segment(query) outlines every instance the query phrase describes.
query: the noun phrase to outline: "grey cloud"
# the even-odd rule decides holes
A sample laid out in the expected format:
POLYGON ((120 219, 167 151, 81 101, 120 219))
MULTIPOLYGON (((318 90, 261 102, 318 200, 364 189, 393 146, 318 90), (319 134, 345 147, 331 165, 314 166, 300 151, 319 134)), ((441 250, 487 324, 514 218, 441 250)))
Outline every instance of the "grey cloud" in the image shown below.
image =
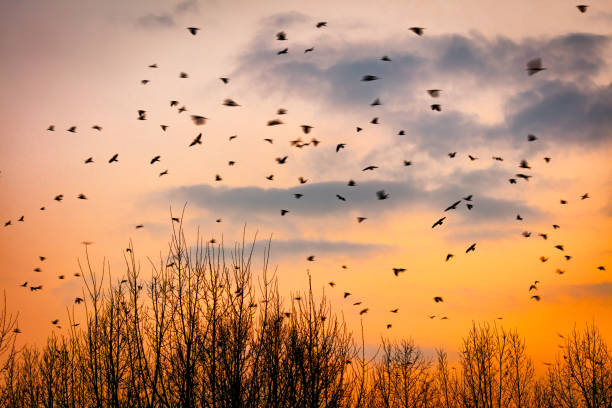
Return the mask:
POLYGON ((175 25, 174 19, 172 15, 168 13, 164 13, 160 14, 148 14, 139 18, 136 25, 146 28, 167 27, 171 27, 175 25))
MULTIPOLYGON (((366 243, 346 241, 314 240, 300 239, 292 239, 286 240, 272 239, 270 246, 271 253, 273 258, 286 257, 291 257, 297 255, 306 255, 304 256, 314 255, 317 257, 333 254, 339 254, 356 256, 365 255, 374 252, 380 253, 380 251, 389 250, 393 248, 392 246, 373 243, 366 243)), ((258 241, 255 246, 264 247, 269 242, 258 241)))
POLYGON ((572 298, 576 300, 587 300, 591 301, 596 300, 612 303, 612 282, 600 282, 598 283, 577 284, 558 286, 550 288, 552 300, 561 301, 565 298, 572 298))
POLYGON ((216 212, 239 214, 248 214, 252 217, 263 216, 280 217, 280 209, 287 209, 291 212, 285 216, 289 218, 303 216, 330 216, 343 212, 350 212, 365 216, 373 212, 378 214, 401 209, 422 208, 436 209, 441 212, 453 202, 469 194, 473 194, 474 209, 468 213, 463 203, 454 213, 446 213, 449 217, 458 216, 461 221, 472 223, 488 221, 496 219, 511 219, 517 212, 535 218, 540 214, 538 210, 518 201, 492 197, 476 192, 482 190, 490 183, 496 182, 493 176, 500 173, 493 171, 487 177, 485 171, 479 185, 468 185, 463 181, 469 181, 472 176, 460 173, 456 175, 454 184, 429 191, 420 188, 412 181, 374 181, 360 182, 354 187, 348 187, 345 182, 338 181, 308 184, 287 188, 238 187, 234 188, 203 185, 184 186, 170 190, 161 194, 172 201, 182 200, 216 212), (384 190, 391 195, 387 200, 377 200, 375 191, 384 190), (348 201, 342 202, 336 198, 336 194, 342 195, 348 201), (294 199, 295 192, 305 194, 301 199, 294 199))

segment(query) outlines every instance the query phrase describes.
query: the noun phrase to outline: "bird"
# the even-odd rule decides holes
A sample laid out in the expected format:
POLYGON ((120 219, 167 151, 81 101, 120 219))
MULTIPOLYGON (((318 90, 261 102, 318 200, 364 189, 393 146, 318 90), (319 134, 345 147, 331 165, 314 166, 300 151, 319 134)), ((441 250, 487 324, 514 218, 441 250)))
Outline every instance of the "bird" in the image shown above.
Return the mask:
POLYGON ((72 133, 76 133, 77 126, 76 128, 76 126, 72 126, 68 129, 67 130, 67 131, 72 133))
POLYGON ((438 296, 437 296, 433 298, 436 303, 438 303, 443 302, 443 298, 438 296))
POLYGON ((144 79, 142 81, 141 79, 141 84, 145 85, 149 83, 150 81, 151 80, 144 79))
POLYGON ((520 214, 517 214, 516 219, 517 220, 522 221, 523 219, 520 214))
POLYGON ((277 52, 277 55, 287 54, 288 52, 288 48, 285 48, 277 52))
POLYGON ((475 251, 476 243, 473 243, 473 244, 469 246, 467 250, 465 252, 467 253, 471 251, 475 251))
POLYGON ((531 296, 531 299, 533 299, 537 301, 540 301, 540 296, 538 295, 535 295, 531 296))
POLYGON ((149 68, 158 68, 158 65, 155 63, 153 64, 148 65, 149 68))
POLYGON ((512 178, 510 178, 509 181, 510 184, 516 184, 516 179, 512 178))
POLYGON ((23 215, 17 220, 20 222, 24 222, 24 216, 23 215))
POLYGON ((405 135, 405 131, 404 130, 400 130, 398 133, 398 135, 405 135))
POLYGON ((189 77, 187 73, 185 72, 180 72, 179 77, 180 78, 187 78, 189 77))
POLYGON ((379 98, 377 98, 369 105, 372 106, 378 106, 382 105, 382 104, 379 98))
POLYGON ((29 283, 27 281, 22 284, 18 286, 24 287, 27 287, 27 283, 29 283))
POLYGON ((367 82, 374 81, 379 79, 380 78, 374 75, 364 75, 361 80, 362 81, 367 82))
POLYGON ((230 166, 234 166, 236 162, 232 160, 230 160, 229 162, 228 160, 228 165, 230 166))
POLYGON ((462 200, 460 200, 455 202, 449 206, 444 210, 445 212, 447 211, 456 209, 459 204, 460 204, 462 200))
POLYGON ((576 6, 578 10, 582 13, 585 13, 587 11, 588 5, 578 5, 576 6))
POLYGON ((568 255, 564 255, 564 257, 567 261, 571 260, 572 256, 568 255))
POLYGON ((82 193, 78 195, 77 198, 83 200, 87 199, 87 197, 83 194, 82 193))
POLYGON ((468 155, 468 158, 472 161, 478 160, 480 158, 470 155, 468 155))
POLYGON ((450 260, 453 256, 454 258, 454 255, 450 253, 449 252, 446 256, 445 260, 446 262, 450 260))
POLYGON ((170 107, 176 106, 178 105, 178 101, 174 100, 171 100, 170 103, 170 107))
POLYGON ((295 193, 294 196, 296 199, 301 199, 299 198, 303 197, 303 194, 299 193, 295 193))
POLYGON ((527 238, 531 236, 531 232, 527 231, 523 231, 522 234, 523 237, 527 238))
POLYGON ((356 182, 353 180, 349 180, 347 184, 347 186, 356 186, 356 182))
POLYGON ((426 91, 431 97, 436 98, 440 96, 441 90, 437 89, 430 89, 426 91))
POLYGON ((413 163, 411 161, 403 160, 404 167, 405 166, 409 166, 413 163))
POLYGON ((389 311, 392 313, 398 313, 399 309, 400 308, 396 308, 389 311))
POLYGON ((519 165, 520 168, 531 169, 531 168, 526 160, 521 160, 520 164, 519 165))
POLYGON ((283 157, 278 157, 275 159, 278 164, 285 164, 288 157, 289 156, 285 156, 283 157))
POLYGON ((470 201, 472 200, 473 196, 473 194, 471 194, 465 197, 463 197, 463 200, 470 201))
POLYGON ((153 164, 160 161, 160 157, 162 156, 158 155, 154 157, 150 160, 150 164, 153 164))
POLYGON ((192 119, 195 125, 204 125, 206 122, 206 117, 198 115, 191 115, 191 119, 192 119))
POLYGON ((118 162, 118 153, 117 153, 115 154, 114 154, 108 162, 109 164, 114 162, 118 162))
POLYGON ((55 131, 55 127, 54 125, 50 125, 47 129, 47 131, 55 131))
POLYGON ((344 201, 346 201, 346 198, 338 194, 336 194, 336 196, 339 200, 344 201))
POLYGON ((315 256, 313 255, 311 255, 307 257, 308 262, 309 261, 313 261, 315 260, 315 256))
POLYGON ((334 287, 336 284, 332 281, 331 281, 328 283, 330 287, 334 287))
POLYGON ((185 111, 187 111, 187 110, 186 106, 183 106, 179 108, 178 111, 179 114, 185 111))
POLYGON ((560 228, 560 226, 556 224, 553 224, 552 226, 554 230, 555 228, 555 230, 560 228))
POLYGON ((362 309, 359 313, 359 315, 362 315, 368 312, 369 309, 367 308, 362 309))
POLYGON ((51 322, 53 325, 57 325, 59 323, 59 319, 54 319, 56 320, 52 320, 51 322))
POLYGON ((92 129, 99 131, 102 131, 102 127, 98 125, 94 125, 93 124, 92 129))
POLYGON ((563 251, 564 251, 564 246, 560 244, 554 246, 555 248, 560 250, 563 251))
POLYGON ((549 163, 551 160, 551 158, 549 157, 544 157, 545 162, 549 163))
POLYGON ((370 122, 372 124, 379 124, 378 117, 374 117, 370 122))
POLYGON ((503 161, 503 158, 498 156, 493 156, 492 159, 498 161, 503 161))
POLYGON ((555 272, 560 275, 564 274, 565 272, 565 271, 558 268, 557 268, 555 272))
POLYGON ((60 194, 54 197, 55 202, 56 201, 61 202, 63 198, 63 194, 60 194))
POLYGON ((434 228, 439 225, 441 226, 442 225, 444 220, 447 218, 445 217, 443 217, 441 218, 434 223, 431 228, 433 229, 434 228))
POLYGON ((581 200, 584 200, 590 198, 588 194, 589 193, 586 193, 581 196, 581 200))
POLYGON ((202 144, 201 137, 202 137, 202 133, 199 133, 193 140, 189 145, 189 147, 193 146, 197 144, 202 144))
POLYGON ((448 152, 448 156, 451 158, 454 158, 456 154, 456 152, 451 152, 449 154, 448 152))
POLYGON ((548 258, 544 256, 540 256, 539 259, 542 263, 546 262, 549 258, 548 258))
POLYGON ((146 111, 144 110, 138 110, 138 120, 146 120, 146 111))
POLYGON ((425 28, 421 27, 410 27, 409 29, 416 34, 416 35, 421 36, 423 35, 424 31, 425 28))
POLYGON ((306 53, 314 51, 314 47, 311 47, 306 49, 305 48, 304 53, 306 53))
POLYGON ((388 198, 390 196, 384 190, 380 190, 376 192, 377 197, 379 200, 383 200, 388 198))
POLYGON ((274 120, 270 120, 267 122, 267 126, 274 126, 279 125, 284 123, 281 120, 277 119, 272 119, 274 120))
POLYGON ((399 276, 399 274, 406 271, 406 269, 404 268, 392 268, 393 272, 395 276, 399 276))
POLYGON ((606 269, 604 266, 598 266, 597 269, 603 271, 607 270, 606 269))
POLYGON ((228 98, 224 100, 223 104, 224 106, 235 107, 242 106, 238 104, 238 103, 231 99, 228 98))
POLYGON ((567 204, 567 201, 563 199, 561 199, 560 202, 560 204, 564 205, 567 204))
POLYGON ((359 132, 361 132, 363 129, 360 127, 356 127, 356 131, 359 132))
POLYGON ((200 29, 201 28, 195 27, 187 27, 186 29, 193 35, 195 36, 200 29))
POLYGON ((357 217, 357 222, 360 223, 361 223, 367 219, 366 217, 357 217))
POLYGON ((9 220, 5 222, 4 225, 6 227, 11 225, 11 220, 9 220))
POLYGON ((366 167, 361 171, 366 171, 370 170, 371 171, 378 168, 378 166, 371 165, 366 167))
POLYGON ((386 327, 388 329, 390 329, 392 326, 392 324, 387 324, 386 327))
POLYGON ((287 40, 287 37, 285 32, 283 31, 281 31, 276 34, 276 39, 282 41, 287 40))
POLYGON ((215 177, 215 181, 222 181, 222 177, 218 174, 216 174, 215 177))
POLYGON ((528 175, 520 173, 515 175, 517 176, 515 177, 521 178, 527 181, 529 181, 529 178, 533 177, 530 175, 528 175))
POLYGON ((439 104, 433 104, 430 106, 431 110, 441 112, 441 105, 439 104))
POLYGON ((547 240, 548 236, 546 233, 538 233, 538 236, 542 237, 545 240, 547 240))
POLYGON ((94 163, 93 157, 90 157, 88 158, 83 162, 86 164, 94 163))
POLYGON ((167 175, 168 173, 168 169, 167 169, 163 171, 161 172, 160 172, 158 177, 160 177, 164 175, 167 175))
POLYGON ((269 138, 265 138, 267 139, 262 139, 265 141, 271 143, 269 144, 273 144, 273 140, 269 138))
POLYGON ((536 58, 527 62, 527 67, 526 69, 529 76, 531 76, 539 72, 547 69, 542 66, 542 62, 541 58, 536 58))
POLYGON ((310 132, 313 127, 309 125, 301 125, 302 131, 306 134, 310 133, 310 132))
POLYGON ((225 84, 228 84, 229 82, 229 78, 224 77, 220 77, 222 78, 218 78, 225 84))
POLYGON ((352 294, 349 292, 344 292, 343 297, 344 298, 346 298, 352 294))
POLYGON ((299 180, 300 184, 304 184, 307 183, 308 179, 303 178, 305 177, 300 176, 299 178, 298 176, 298 182, 299 180))
POLYGON ((338 150, 345 148, 346 146, 346 144, 344 143, 341 143, 337 144, 335 151, 338 152, 340 151, 338 150))
POLYGON ((320 28, 325 27, 327 26, 327 22, 323 21, 321 22, 319 22, 316 24, 316 28, 320 28))
POLYGON ((283 216, 288 213, 289 213, 289 210, 281 209, 280 212, 281 212, 281 216, 283 216))
POLYGON ((135 226, 136 229, 140 229, 144 227, 144 226, 143 224, 139 224, 135 226))
POLYGON ((287 110, 283 108, 279 108, 277 111, 278 116, 279 115, 282 115, 287 114, 287 110))
POLYGON ((528 142, 532 142, 537 140, 538 139, 535 135, 531 134, 528 134, 527 138, 528 142))
POLYGON ((529 291, 533 290, 537 290, 537 288, 536 284, 532 284, 531 286, 530 284, 529 291))

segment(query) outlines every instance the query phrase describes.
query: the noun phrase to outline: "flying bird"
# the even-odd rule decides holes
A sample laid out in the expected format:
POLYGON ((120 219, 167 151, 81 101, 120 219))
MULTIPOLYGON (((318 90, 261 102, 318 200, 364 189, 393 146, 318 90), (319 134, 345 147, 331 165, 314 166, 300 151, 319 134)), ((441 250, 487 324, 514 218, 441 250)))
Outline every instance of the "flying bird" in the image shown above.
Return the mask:
POLYGON ((270 120, 267 122, 267 126, 273 126, 283 124, 283 122, 281 120, 277 119, 272 119, 274 120, 270 120))
POLYGON ((285 156, 283 157, 278 157, 275 159, 278 164, 285 164, 288 157, 289 156, 285 156))
POLYGON ((447 211, 456 209, 459 204, 460 204, 462 200, 460 200, 455 202, 445 209, 444 211, 447 211))
POLYGON ((180 72, 179 77, 182 78, 187 78, 189 77, 187 73, 185 72, 180 72))
POLYGON ((281 216, 283 216, 289 212, 289 210, 281 209, 280 212, 281 212, 281 216))
POLYGON ((409 29, 417 35, 420 36, 422 36, 424 32, 424 28, 422 27, 410 27, 409 29))
POLYGON ((529 76, 531 76, 537 73, 546 69, 542 66, 542 62, 541 58, 536 58, 527 62, 527 67, 526 69, 529 76))
POLYGON ((308 262, 309 261, 313 261, 315 260, 315 256, 313 255, 311 255, 307 257, 308 262))
POLYGON ((361 171, 364 171, 373 170, 378 168, 378 166, 371 165, 366 167, 361 171))
POLYGON ((305 48, 304 53, 306 53, 314 51, 314 47, 311 47, 306 49, 305 48))
POLYGON ((390 195, 383 190, 380 190, 376 192, 377 197, 379 200, 383 200, 388 198, 389 196, 390 195))
POLYGON ((456 154, 456 152, 451 152, 449 154, 448 152, 448 156, 451 158, 454 158, 456 154))
POLYGON ((538 139, 535 135, 531 134, 528 134, 527 139, 529 142, 536 141, 538 139))
POLYGON ((378 106, 382 105, 382 104, 379 98, 377 98, 369 105, 372 106, 378 106))
POLYGON ((454 255, 449 253, 449 254, 446 255, 446 259, 445 260, 446 262, 450 260, 454 255))
POLYGON ((399 276, 399 273, 405 272, 407 270, 404 268, 392 268, 393 270, 393 272, 395 276, 399 276))
POLYGON ((288 48, 284 48, 284 49, 277 52, 277 55, 287 54, 288 52, 288 48))
POLYGON ((201 133, 197 135, 189 145, 189 147, 191 147, 197 144, 202 144, 201 137, 202 137, 202 133, 201 133))
POLYGON ((441 218, 434 223, 431 228, 433 229, 434 228, 439 225, 441 226, 442 225, 444 220, 447 218, 445 217, 443 217, 441 218))
POLYGON ((203 125, 206 123, 206 119, 208 119, 208 118, 198 115, 191 115, 191 119, 192 119, 195 125, 203 125))
POLYGON ((225 84, 228 84, 229 82, 229 78, 224 77, 220 77, 222 78, 218 78, 225 84))
POLYGON ((379 77, 372 75, 364 75, 361 80, 362 81, 367 82, 377 80, 379 79, 379 77))
POLYGON ((468 249, 464 252, 469 253, 471 251, 475 251, 476 243, 472 243, 474 244, 470 245, 470 247, 468 247, 468 249))
POLYGON ((427 90, 427 92, 430 96, 436 98, 440 96, 441 90, 437 89, 431 89, 427 90))
POLYGON ((77 130, 76 126, 72 126, 68 129, 67 130, 67 131, 72 133, 76 133, 76 128, 77 130))
POLYGON ((159 173, 159 177, 163 176, 164 175, 168 175, 168 169, 165 170, 159 173))
POLYGON ((287 40, 287 37, 285 32, 283 31, 281 31, 276 34, 276 39, 282 41, 287 40))
POLYGON ((443 302, 443 298, 438 296, 436 296, 435 298, 434 296, 434 301, 437 303, 443 302))
POLYGON ((86 164, 94 163, 93 157, 90 157, 88 158, 83 162, 86 164))
POLYGON ((337 144, 335 151, 337 152, 341 149, 345 148, 346 146, 346 144, 344 143, 339 143, 341 144, 337 144))
POLYGON ((301 125, 302 131, 306 134, 310 133, 310 132, 313 127, 308 125, 301 125))
POLYGON ((531 296, 531 299, 533 299, 537 301, 540 301, 540 296, 538 295, 535 295, 531 296))
POLYGON ((154 157, 153 157, 150 162, 150 164, 153 164, 160 161, 160 157, 162 156, 158 155, 154 157))
POLYGON ((366 217, 357 217, 357 222, 360 223, 367 219, 366 217))
POLYGON ((363 309, 359 312, 359 315, 362 315, 368 312, 369 309, 367 308, 363 309))
POLYGON ((431 110, 441 112, 441 105, 439 104, 433 104, 430 106, 431 110))
POLYGON ((576 6, 578 10, 582 13, 585 13, 587 11, 588 5, 578 5, 576 6))
POLYGON ((195 36, 200 29, 201 28, 195 27, 187 27, 187 29, 191 34, 195 36))
POLYGON ((325 27, 327 26, 327 22, 323 21, 321 22, 319 22, 316 24, 316 28, 320 28, 325 27))

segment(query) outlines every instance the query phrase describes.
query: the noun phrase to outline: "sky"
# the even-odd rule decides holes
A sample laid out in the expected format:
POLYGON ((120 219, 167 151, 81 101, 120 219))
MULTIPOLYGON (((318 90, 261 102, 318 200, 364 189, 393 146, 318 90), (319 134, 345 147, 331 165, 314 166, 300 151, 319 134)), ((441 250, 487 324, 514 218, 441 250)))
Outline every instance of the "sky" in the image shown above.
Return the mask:
POLYGON ((612 5, 607 1, 591 1, 585 14, 568 1, 428 1, 182 1, 4 0, 0 6, 0 192, 0 286, 5 290, 8 310, 19 314, 22 342, 38 343, 54 330, 51 319, 65 320, 74 298, 82 293, 82 281, 73 277, 85 255, 82 241, 87 241, 94 266, 108 262, 116 280, 125 273, 124 252, 131 239, 145 275, 150 261, 165 253, 171 229, 170 213, 183 213, 187 236, 221 239, 230 246, 245 232, 261 265, 266 240, 272 238, 271 253, 281 292, 287 296, 305 290, 311 274, 315 293, 328 295, 333 307, 355 331, 363 318, 366 342, 374 348, 381 337, 410 338, 427 351, 442 347, 455 352, 472 322, 488 321, 521 331, 537 364, 553 359, 557 334, 593 321, 612 342, 612 97, 612 5), (546 69, 529 77, 525 63, 539 57, 546 69), (289 141, 319 139, 320 144, 296 148, 289 141), (206 125, 196 126, 189 115, 207 116, 206 125), (35 293, 19 286, 25 281, 44 288, 35 293), (182 114, 169 104, 172 99, 188 109, 182 114), (537 279, 539 303, 528 288, 537 279), (519 172, 532 177, 510 184, 519 172), (202 145, 187 146, 201 132, 202 145), (427 89, 441 89, 440 97, 433 99, 427 89), (409 30, 414 26, 425 28, 422 37, 409 30), (390 195, 383 201, 375 197, 381 189, 390 195), (364 75, 377 75, 378 81, 361 81, 364 75), (282 119, 283 125, 266 126, 271 119, 282 119), (140 109, 147 111, 147 120, 137 120, 140 109), (287 34, 285 42, 275 39, 280 30, 287 34), (228 97, 241 106, 223 106, 228 97), (441 112, 432 111, 430 104, 441 104, 441 112), (396 278, 392 268, 407 269, 396 278), (441 226, 431 227, 440 217, 446 217, 441 226), (185 28, 200 27, 194 37, 185 28), (460 199, 456 210, 443 210, 460 199), (314 127, 305 135, 300 125, 314 127), (523 159, 531 169, 518 168, 523 159), (107 163, 118 152, 118 163, 107 163), (362 305, 370 311, 359 317, 362 305), (282 166, 274 159, 286 156, 282 166))

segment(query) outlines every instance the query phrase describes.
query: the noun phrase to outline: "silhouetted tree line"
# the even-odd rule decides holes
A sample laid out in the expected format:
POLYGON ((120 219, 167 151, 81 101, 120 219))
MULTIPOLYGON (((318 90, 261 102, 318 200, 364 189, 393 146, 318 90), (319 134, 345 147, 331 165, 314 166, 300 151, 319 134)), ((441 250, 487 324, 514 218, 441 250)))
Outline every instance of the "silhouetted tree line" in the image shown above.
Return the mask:
POLYGON ((126 274, 123 280, 112 283, 106 262, 99 272, 90 265, 88 255, 82 268, 85 289, 81 324, 76 323, 74 308, 70 310, 61 335, 53 334, 42 347, 15 348, 17 318, 7 313, 6 304, 0 315, 0 407, 303 407, 396 407, 433 408, 612 407, 612 365, 608 349, 595 324, 574 330, 562 339, 563 345, 555 362, 549 365, 546 374, 537 379, 523 339, 517 332, 486 323, 473 325, 461 344, 458 363, 451 368, 446 352, 438 349, 436 357, 427 357, 410 341, 393 342, 383 338, 377 355, 369 358, 365 356, 362 327, 361 343, 357 342, 339 317, 333 313, 325 297, 316 302, 310 287, 306 293, 293 295, 289 303, 279 296, 275 275, 268 270, 269 244, 264 252, 262 269, 255 275, 253 263, 253 245, 236 244, 230 252, 199 240, 195 246, 188 245, 180 225, 175 228, 169 247, 169 255, 156 264, 151 262, 152 278, 144 280, 133 251, 126 252, 126 274))

